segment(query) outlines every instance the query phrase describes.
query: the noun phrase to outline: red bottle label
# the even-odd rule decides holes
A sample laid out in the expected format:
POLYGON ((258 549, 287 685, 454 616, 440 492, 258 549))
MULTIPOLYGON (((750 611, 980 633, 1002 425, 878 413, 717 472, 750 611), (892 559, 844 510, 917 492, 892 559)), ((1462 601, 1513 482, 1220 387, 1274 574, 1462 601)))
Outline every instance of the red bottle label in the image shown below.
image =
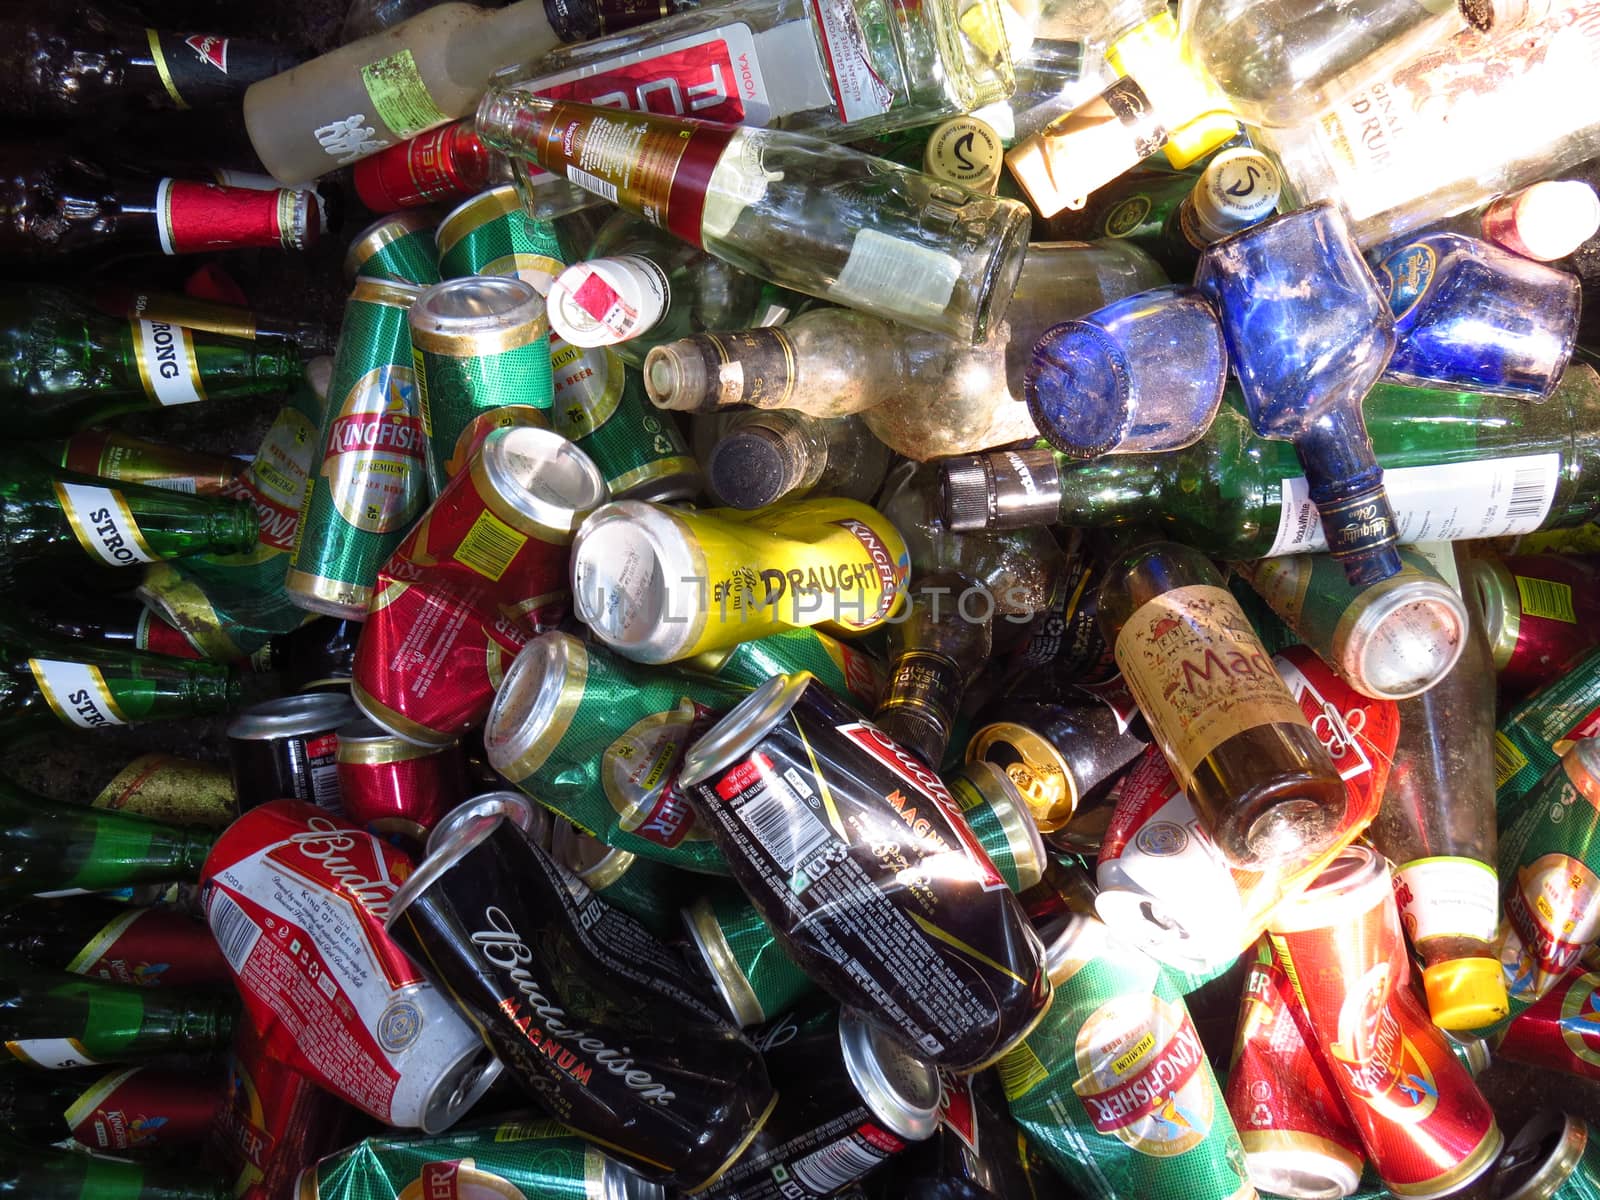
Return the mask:
POLYGON ((363 204, 373 212, 390 212, 396 209, 422 206, 439 201, 465 199, 482 190, 488 180, 488 154, 467 121, 459 121, 427 132, 358 162, 354 169, 354 185, 363 204))
POLYGON ((63 1114, 75 1140, 94 1151, 144 1150, 158 1146, 195 1145, 203 1142, 224 1098, 216 1077, 197 1079, 193 1074, 147 1068, 112 1071, 83 1093, 63 1114))
POLYGON ((225 984, 230 978, 227 966, 207 926, 182 914, 161 908, 131 908, 108 923, 78 953, 65 968, 75 973, 145 987, 225 984))
POLYGON ((316 223, 304 220, 307 213, 304 194, 284 189, 269 191, 229 187, 194 181, 163 179, 157 187, 157 224, 163 251, 169 255, 254 246, 304 249, 316 238, 316 223))
POLYGON ((140 614, 135 633, 135 643, 138 649, 180 658, 196 659, 202 656, 181 631, 147 608, 140 614))

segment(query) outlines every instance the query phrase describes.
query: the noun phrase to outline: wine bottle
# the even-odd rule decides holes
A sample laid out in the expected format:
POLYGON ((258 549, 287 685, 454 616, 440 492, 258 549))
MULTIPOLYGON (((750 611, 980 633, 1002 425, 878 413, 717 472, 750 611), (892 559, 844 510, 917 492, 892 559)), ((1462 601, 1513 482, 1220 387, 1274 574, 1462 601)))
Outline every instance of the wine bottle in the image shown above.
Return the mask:
POLYGON ((9 409, 8 432, 12 438, 64 434, 123 412, 266 394, 287 389, 301 372, 299 354, 291 347, 202 332, 160 320, 146 318, 120 319, 102 314, 89 300, 65 289, 41 284, 8 287, 0 298, 0 403, 9 409))
POLYGON ((0 112, 7 116, 57 120, 114 120, 125 106, 184 109, 235 104, 250 84, 291 68, 299 56, 272 43, 205 33, 180 33, 156 30, 121 21, 90 4, 80 2, 62 6, 14 5, 0 19, 0 70, 8 83, 0 95, 0 112))
POLYGON ((971 343, 981 341, 1004 314, 1025 253, 1029 216, 1024 204, 979 194, 801 134, 728 126, 539 98, 500 84, 486 95, 475 120, 480 137, 498 150, 529 159, 762 280, 971 343))
POLYGON ((204 181, 176 178, 145 179, 114 173, 69 153, 50 154, 31 141, 0 143, 0 262, 8 265, 72 261, 124 252, 176 255, 249 247, 311 248, 321 232, 311 192, 227 187, 204 181))
MULTIPOLYGON (((965 457, 944 464, 944 510, 955 532, 1055 523, 1079 527, 1140 526, 1160 530, 1217 556, 1241 559, 1324 550, 1326 543, 1297 457, 1288 443, 1255 437, 1241 412, 1226 402, 1204 439, 1181 451, 1133 459, 1078 463, 1047 450, 1028 449, 965 457)), ((1377 384, 1365 400, 1366 422, 1395 512, 1400 541, 1477 539, 1580 525, 1600 512, 1600 378, 1588 364, 1573 364, 1549 400, 1536 405, 1484 394, 1377 384)))

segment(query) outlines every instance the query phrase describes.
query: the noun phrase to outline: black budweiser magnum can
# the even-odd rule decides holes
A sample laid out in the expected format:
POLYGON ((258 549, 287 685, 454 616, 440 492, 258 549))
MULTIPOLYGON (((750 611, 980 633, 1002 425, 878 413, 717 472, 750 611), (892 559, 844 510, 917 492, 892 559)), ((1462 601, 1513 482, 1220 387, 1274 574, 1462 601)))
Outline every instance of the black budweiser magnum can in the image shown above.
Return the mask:
POLYGON ((427 857, 395 897, 388 925, 392 935, 464 1013, 511 1075, 555 1117, 650 1179, 691 1191, 714 1179, 740 1154, 765 1122, 776 1100, 759 1052, 719 1015, 715 1001, 680 960, 630 916, 607 905, 525 836, 531 803, 511 793, 470 800, 443 819, 429 837, 427 857))
POLYGON ((737 880, 798 964, 824 989, 892 1031, 921 1059, 955 1070, 973 1070, 998 1058, 1036 1023, 1050 995, 1041 942, 940 779, 806 672, 776 676, 735 706, 688 750, 680 782, 737 880))

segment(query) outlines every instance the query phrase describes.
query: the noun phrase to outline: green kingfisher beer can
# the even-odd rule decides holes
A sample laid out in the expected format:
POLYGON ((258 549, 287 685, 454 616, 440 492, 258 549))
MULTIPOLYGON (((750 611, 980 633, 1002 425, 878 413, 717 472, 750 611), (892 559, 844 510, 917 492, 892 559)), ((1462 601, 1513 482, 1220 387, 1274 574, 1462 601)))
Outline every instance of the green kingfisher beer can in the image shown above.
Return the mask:
POLYGON ((741 1027, 747 1028, 773 1020, 817 992, 817 987, 790 956, 759 912, 742 894, 731 890, 700 898, 681 911, 683 926, 725 1005, 741 1027))
POLYGON ((753 690, 775 675, 808 671, 841 697, 851 698, 867 712, 876 707, 886 675, 880 662, 860 649, 847 645, 812 627, 800 627, 705 653, 675 665, 753 690))
POLYGON ((479 275, 515 275, 534 285, 542 297, 547 294, 552 281, 566 267, 558 238, 551 224, 527 217, 515 185, 507 184, 484 191, 451 210, 439 224, 435 235, 440 270, 445 279, 479 275))
POLYGON ((473 276, 440 282, 422 293, 411 308, 409 319, 422 425, 427 438, 427 466, 431 492, 436 495, 467 462, 491 429, 511 424, 534 424, 548 428, 547 412, 552 398, 548 328, 543 299, 526 281, 506 276, 473 276))
POLYGON ((441 278, 430 218, 421 211, 407 210, 381 218, 355 236, 345 256, 344 271, 347 281, 352 283, 358 278, 385 279, 425 287, 438 282, 441 278))
POLYGON ((1500 723, 1495 734, 1496 798, 1497 818, 1503 826, 1526 796, 1575 740, 1600 733, 1600 648, 1596 648, 1571 665, 1566 671, 1512 709, 1500 723))
POLYGON ((1020 893, 1042 881, 1047 852, 1042 837, 1019 791, 999 766, 983 761, 965 763, 944 779, 947 789, 958 804, 969 827, 1011 890, 1020 893))
POLYGON ((638 666, 566 633, 552 632, 531 639, 518 655, 500 685, 483 731, 489 763, 508 781, 606 845, 687 869, 726 875, 724 860, 681 792, 678 780, 685 748, 744 693, 717 681, 638 666))
POLYGON ((1012 1118, 1079 1195, 1094 1200, 1255 1200, 1240 1140, 1185 1003, 1157 963, 1138 950, 1117 942, 1099 920, 1074 914, 1049 948, 1048 969, 1055 993, 1040 1023, 997 1063, 1012 1118))
POLYGON ((348 300, 318 445, 316 473, 307 492, 285 585, 294 603, 308 610, 353 620, 364 618, 379 570, 423 508, 426 499, 425 448, 407 319, 420 290, 412 285, 360 277, 348 300))
POLYGON ((623 1200, 664 1200, 664 1189, 623 1167, 555 1121, 535 1120, 471 1127, 436 1136, 374 1136, 323 1159, 300 1176, 293 1200, 623 1200))

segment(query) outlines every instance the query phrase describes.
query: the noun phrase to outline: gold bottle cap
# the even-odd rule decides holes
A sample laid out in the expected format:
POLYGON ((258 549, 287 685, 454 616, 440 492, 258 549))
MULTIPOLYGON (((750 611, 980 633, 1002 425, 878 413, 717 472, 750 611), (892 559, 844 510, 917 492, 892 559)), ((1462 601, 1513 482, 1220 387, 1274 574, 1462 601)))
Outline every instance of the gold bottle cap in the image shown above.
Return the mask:
POLYGON ((924 171, 931 175, 985 194, 995 194, 1004 161, 1004 149, 998 133, 984 121, 968 114, 945 121, 934 129, 925 148, 924 171))

